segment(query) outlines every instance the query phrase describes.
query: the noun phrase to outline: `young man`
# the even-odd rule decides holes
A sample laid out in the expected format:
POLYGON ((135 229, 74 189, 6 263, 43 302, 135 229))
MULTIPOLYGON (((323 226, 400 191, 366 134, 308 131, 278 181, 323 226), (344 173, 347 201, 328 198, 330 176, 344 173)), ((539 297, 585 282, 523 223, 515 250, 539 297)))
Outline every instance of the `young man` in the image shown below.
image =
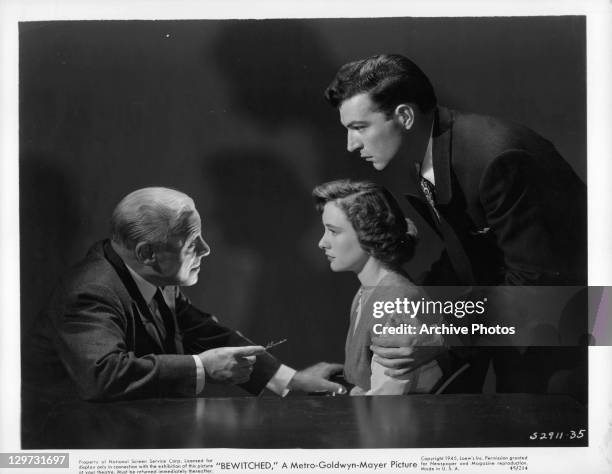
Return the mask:
MULTIPOLYGON (((445 248, 438 261, 434 263, 421 282, 426 285, 526 285, 585 285, 587 272, 586 205, 586 186, 550 142, 528 128, 491 117, 463 113, 438 106, 434 90, 429 80, 416 64, 403 56, 383 54, 352 62, 341 67, 325 94, 330 104, 339 109, 340 121, 347 130, 347 150, 357 153, 377 170, 387 170, 402 182, 402 191, 412 206, 442 238, 445 248)), ((413 348, 385 348, 375 347, 374 351, 391 370, 399 373, 412 369, 413 348)), ((401 344, 396 338, 379 344, 401 344)), ((501 298, 516 293, 499 291, 501 298)), ((498 314, 499 319, 514 316, 498 314)))

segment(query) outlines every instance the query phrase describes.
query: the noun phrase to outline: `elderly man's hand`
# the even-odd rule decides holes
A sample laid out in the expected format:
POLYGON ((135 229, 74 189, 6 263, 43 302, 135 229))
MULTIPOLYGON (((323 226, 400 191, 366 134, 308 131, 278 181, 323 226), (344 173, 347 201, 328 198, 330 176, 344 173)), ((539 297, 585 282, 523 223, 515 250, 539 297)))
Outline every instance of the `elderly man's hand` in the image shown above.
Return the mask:
POLYGON ((441 342, 439 344, 423 346, 424 345, 415 345, 418 341, 413 336, 399 335, 387 335, 383 336, 373 336, 371 341, 372 345, 370 347, 374 354, 373 359, 381 365, 387 368, 384 373, 389 376, 394 377, 399 377, 406 374, 431 361, 447 349, 441 342))
POLYGON ((207 376, 216 382, 237 384, 244 383, 248 381, 253 370, 253 366, 257 355, 264 353, 265 349, 261 346, 242 346, 240 347, 222 347, 213 349, 203 352, 198 355, 203 364, 207 376))
POLYGON ((288 388, 292 390, 304 392, 326 392, 336 394, 346 394, 346 389, 342 385, 327 380, 332 376, 343 371, 343 366, 340 364, 334 364, 321 362, 312 366, 297 372, 289 383, 288 388))

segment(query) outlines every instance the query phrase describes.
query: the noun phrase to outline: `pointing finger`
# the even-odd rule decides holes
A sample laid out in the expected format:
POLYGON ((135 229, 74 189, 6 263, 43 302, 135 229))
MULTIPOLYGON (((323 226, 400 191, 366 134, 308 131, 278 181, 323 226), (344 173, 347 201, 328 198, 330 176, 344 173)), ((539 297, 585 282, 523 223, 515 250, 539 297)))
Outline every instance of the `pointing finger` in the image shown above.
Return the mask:
POLYGON ((255 356, 264 353, 265 351, 264 347, 260 346, 241 346, 239 347, 232 347, 228 348, 233 352, 234 356, 241 357, 255 356))

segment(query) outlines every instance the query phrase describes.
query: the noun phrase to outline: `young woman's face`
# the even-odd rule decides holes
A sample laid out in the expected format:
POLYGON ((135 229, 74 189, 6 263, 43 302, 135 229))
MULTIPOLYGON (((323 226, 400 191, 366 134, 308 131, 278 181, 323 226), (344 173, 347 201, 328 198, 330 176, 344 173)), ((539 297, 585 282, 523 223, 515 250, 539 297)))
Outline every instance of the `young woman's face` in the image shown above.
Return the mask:
POLYGON ((336 272, 345 271, 351 271, 358 273, 362 270, 369 257, 359 244, 356 232, 343 211, 334 202, 329 202, 325 204, 322 215, 322 220, 325 230, 323 235, 318 245, 324 252, 330 263, 331 270, 336 272))

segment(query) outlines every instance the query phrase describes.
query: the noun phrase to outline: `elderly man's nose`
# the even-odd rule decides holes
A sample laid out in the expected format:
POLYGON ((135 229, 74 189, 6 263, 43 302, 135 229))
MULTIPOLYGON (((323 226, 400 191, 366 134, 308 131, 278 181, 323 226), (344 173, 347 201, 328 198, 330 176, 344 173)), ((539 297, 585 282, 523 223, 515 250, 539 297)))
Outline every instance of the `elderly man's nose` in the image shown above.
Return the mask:
POLYGON ((197 248, 197 250, 198 256, 203 257, 208 256, 211 252, 211 250, 209 246, 204 240, 202 237, 198 237, 197 248))

